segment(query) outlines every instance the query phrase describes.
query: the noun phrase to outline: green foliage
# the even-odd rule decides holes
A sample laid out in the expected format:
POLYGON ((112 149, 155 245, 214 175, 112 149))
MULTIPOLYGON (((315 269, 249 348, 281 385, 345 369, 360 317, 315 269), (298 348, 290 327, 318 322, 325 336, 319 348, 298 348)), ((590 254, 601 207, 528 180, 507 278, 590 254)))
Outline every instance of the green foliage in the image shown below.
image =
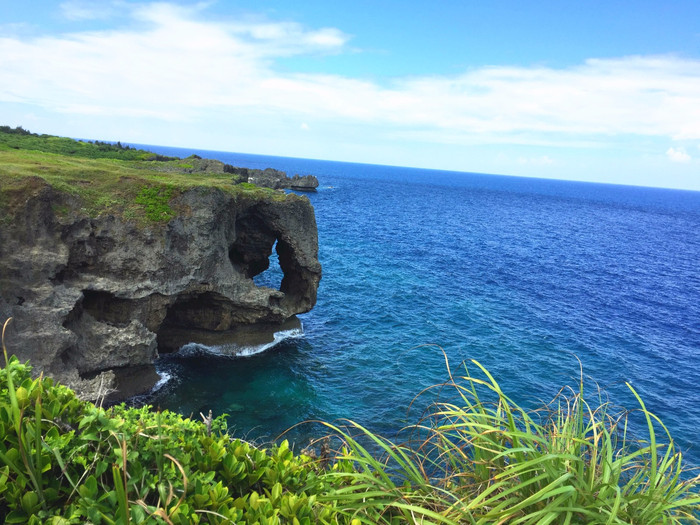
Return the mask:
MULTIPOLYGON (((367 524, 421 521, 480 524, 507 523, 530 524, 683 524, 700 523, 700 476, 691 477, 683 468, 682 455, 674 447, 670 434, 657 417, 648 412, 639 395, 630 387, 648 427, 648 438, 638 442, 627 437, 627 414, 613 415, 609 405, 599 400, 593 407, 584 399, 583 380, 576 391, 562 392, 549 407, 530 414, 507 397, 487 370, 473 360, 482 378, 465 369, 465 376, 450 379, 446 385, 456 402, 434 402, 419 425, 409 428, 410 440, 405 444, 396 445, 351 422, 351 431, 328 425, 344 442, 337 461, 352 464, 355 468, 318 477, 319 482, 329 479, 342 489, 320 495, 319 501, 343 501, 342 513, 363 519, 367 524)), ((313 492, 318 487, 306 487, 313 492)))
POLYGON ((23 135, 32 135, 31 131, 26 130, 21 126, 17 126, 16 128, 12 128, 6 125, 2 125, 4 126, 0 126, 0 133, 10 134, 23 135))
POLYGON ((318 502, 316 496, 302 491, 318 470, 307 456, 294 456, 285 441, 271 450, 256 448, 241 440, 232 440, 226 432, 225 418, 214 419, 209 432, 204 424, 167 411, 156 412, 147 407, 131 408, 121 405, 107 410, 77 399, 72 391, 45 378, 31 379, 29 366, 8 355, 3 343, 6 366, 0 370, 0 523, 91 523, 96 524, 159 523, 185 524, 196 523, 336 523, 337 512, 329 505, 318 502))
POLYGON ((120 141, 115 144, 98 141, 80 141, 69 138, 34 134, 24 129, 20 126, 14 129, 7 126, 0 126, 0 148, 7 149, 15 149, 32 150, 63 155, 96 159, 104 158, 135 161, 140 160, 167 161, 175 160, 175 157, 168 157, 122 145, 120 141))
POLYGON ((172 185, 143 187, 134 200, 135 203, 144 206, 146 217, 150 220, 156 222, 166 222, 172 218, 174 213, 168 202, 172 197, 174 189, 172 185))
POLYGON ((353 423, 349 430, 326 424, 341 444, 335 452, 323 447, 320 460, 292 453, 286 441, 270 449, 257 448, 248 443, 228 436, 224 417, 215 418, 209 426, 170 412, 120 405, 107 410, 77 399, 71 390, 41 376, 32 380, 29 366, 6 354, 3 329, 4 368, 0 369, 0 522, 60 525, 86 523, 113 525, 140 524, 220 524, 411 523, 613 524, 700 523, 699 477, 685 479, 680 456, 662 423, 648 412, 638 396, 639 410, 647 421, 649 438, 641 443, 627 440, 624 417, 613 416, 605 403, 592 407, 584 399, 582 389, 560 397, 541 414, 527 413, 508 398, 488 372, 476 362, 482 377, 467 373, 446 384, 454 389, 458 403, 437 402, 419 425, 410 429, 414 441, 396 445, 353 423), (657 435, 658 428, 669 441, 663 446, 657 435))
POLYGON ((249 195, 257 198, 261 198, 279 200, 286 198, 295 198, 299 196, 292 194, 286 195, 282 192, 268 187, 261 187, 249 182, 239 182, 237 178, 234 179, 236 186, 243 195, 249 195))

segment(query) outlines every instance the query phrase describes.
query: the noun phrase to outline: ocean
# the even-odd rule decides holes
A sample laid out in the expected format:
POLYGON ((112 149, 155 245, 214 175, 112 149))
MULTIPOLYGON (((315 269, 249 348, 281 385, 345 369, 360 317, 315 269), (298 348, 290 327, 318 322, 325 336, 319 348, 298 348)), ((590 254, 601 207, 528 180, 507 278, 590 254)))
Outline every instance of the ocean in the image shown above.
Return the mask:
MULTIPOLYGON (((650 409, 666 424, 689 464, 700 466, 700 273, 700 192, 695 192, 453 172, 148 146, 154 152, 185 157, 193 153, 239 166, 316 175, 321 183, 317 193, 307 194, 316 212, 323 275, 315 308, 300 317, 304 330, 281 333, 276 344, 246 357, 229 358, 203 346, 161 357, 156 367, 168 380, 146 400, 149 404, 199 418, 199 413, 226 414, 233 434, 260 442, 271 441, 294 426, 285 436, 300 446, 323 430, 305 421, 351 419, 388 438, 420 418, 422 401, 410 404, 423 389, 448 380, 445 355, 457 376, 462 362, 474 359, 485 365, 511 398, 529 408, 538 408, 566 385, 578 386, 581 365, 591 401, 601 387, 611 403, 630 409, 639 407, 625 383, 630 382, 650 409)), ((261 284, 278 287, 282 274, 274 259, 269 270, 255 279, 261 284)))

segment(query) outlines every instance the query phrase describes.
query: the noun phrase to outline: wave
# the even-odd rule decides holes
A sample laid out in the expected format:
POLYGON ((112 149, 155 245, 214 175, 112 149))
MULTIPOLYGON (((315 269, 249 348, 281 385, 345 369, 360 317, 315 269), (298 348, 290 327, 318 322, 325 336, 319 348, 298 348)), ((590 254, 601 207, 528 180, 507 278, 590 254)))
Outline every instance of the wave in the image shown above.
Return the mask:
POLYGON ((190 343, 183 345, 176 353, 162 355, 156 364, 156 369, 159 379, 156 383, 148 392, 131 397, 127 402, 135 407, 151 402, 154 396, 165 387, 179 382, 179 377, 177 359, 182 358, 186 359, 201 356, 214 356, 233 359, 253 356, 264 352, 289 339, 296 339, 304 336, 303 327, 300 322, 298 327, 276 331, 272 335, 272 341, 253 345, 244 345, 232 343, 217 345, 209 345, 198 343, 190 343))
POLYGON ((166 385, 173 378, 172 374, 164 370, 160 370, 156 367, 156 372, 159 376, 159 379, 154 386, 150 390, 149 394, 153 394, 158 391, 166 385))
POLYGON ((204 355, 210 355, 234 358, 255 356, 276 346, 284 340, 300 338, 304 335, 303 327, 298 327, 274 332, 272 341, 264 343, 252 345, 243 345, 235 343, 227 343, 219 345, 208 345, 200 343, 189 343, 181 347, 173 356, 186 358, 204 355))
POLYGON ((146 392, 128 398, 125 402, 129 405, 139 407, 148 404, 157 393, 172 381, 175 377, 175 375, 166 369, 156 363, 156 372, 159 377, 158 381, 146 392))

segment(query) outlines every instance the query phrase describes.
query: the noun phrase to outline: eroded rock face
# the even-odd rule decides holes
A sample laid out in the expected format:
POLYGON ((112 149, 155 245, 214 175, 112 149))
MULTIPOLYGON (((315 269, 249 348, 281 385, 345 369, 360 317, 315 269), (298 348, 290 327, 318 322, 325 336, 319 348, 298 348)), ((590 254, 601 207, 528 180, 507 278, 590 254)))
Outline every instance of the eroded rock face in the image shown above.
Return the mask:
MULTIPOLYGON (((151 365, 159 352, 159 333, 164 334, 168 329, 223 332, 258 323, 281 324, 296 314, 312 309, 322 272, 318 259, 317 231, 313 209, 307 198, 291 195, 279 199, 235 197, 214 188, 196 188, 183 193, 170 204, 179 213, 166 224, 145 227, 110 215, 94 219, 80 215, 70 197, 57 191, 41 179, 33 177, 16 195, 11 223, 0 229, 0 319, 14 317, 5 338, 8 349, 22 359, 30 359, 36 372, 45 371, 90 398, 98 388, 116 388, 115 374, 123 376, 125 370, 151 365), (284 275, 279 291, 256 286, 251 278, 267 269, 273 245, 277 250, 284 275)), ((172 351, 172 346, 160 345, 160 351, 172 351)))
POLYGON ((246 178, 248 182, 261 186, 276 189, 292 189, 302 191, 315 191, 319 184, 318 179, 312 175, 307 175, 301 176, 296 174, 292 177, 288 177, 285 172, 269 168, 261 170, 242 168, 233 168, 232 172, 240 175, 246 178))

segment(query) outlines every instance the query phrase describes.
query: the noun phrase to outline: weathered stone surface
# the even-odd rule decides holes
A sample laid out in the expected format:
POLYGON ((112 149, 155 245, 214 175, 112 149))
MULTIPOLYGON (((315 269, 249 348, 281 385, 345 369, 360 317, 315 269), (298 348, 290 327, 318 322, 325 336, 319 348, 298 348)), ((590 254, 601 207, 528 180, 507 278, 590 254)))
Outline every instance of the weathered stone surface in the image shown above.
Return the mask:
POLYGON ((180 173, 203 174, 222 174, 227 173, 232 175, 232 182, 236 184, 247 182, 263 187, 280 190, 287 189, 315 192, 320 183, 314 175, 300 175, 296 174, 292 177, 288 177, 286 172, 270 168, 262 169, 235 167, 214 159, 206 159, 194 155, 181 160, 177 163, 157 163, 150 167, 158 171, 180 173))
POLYGON ((289 182, 290 188, 302 191, 315 191, 319 184, 318 180, 314 175, 309 175, 301 176, 297 174, 292 177, 289 182))
POLYGON ((124 377, 125 369, 151 366, 159 350, 159 334, 166 334, 169 329, 224 332, 258 323, 279 324, 313 307, 321 274, 314 211, 307 198, 291 195, 273 199, 269 197, 236 197, 216 188, 195 188, 182 193, 170 203, 178 213, 165 225, 142 226, 110 215, 92 219, 81 214, 69 196, 57 191, 40 178, 29 178, 11 202, 13 221, 0 229, 0 318, 14 317, 6 336, 7 348, 23 359, 30 359, 37 373, 43 370, 82 392, 87 397, 94 396, 97 388, 119 388, 115 376, 124 377), (277 251, 284 276, 279 291, 256 286, 251 278, 267 269, 273 245, 277 251))
POLYGON ((229 167, 230 172, 240 176, 243 180, 257 185, 274 189, 293 189, 303 191, 315 191, 319 184, 318 179, 312 175, 301 176, 297 174, 292 177, 288 177, 285 172, 269 168, 265 170, 242 168, 229 167))

